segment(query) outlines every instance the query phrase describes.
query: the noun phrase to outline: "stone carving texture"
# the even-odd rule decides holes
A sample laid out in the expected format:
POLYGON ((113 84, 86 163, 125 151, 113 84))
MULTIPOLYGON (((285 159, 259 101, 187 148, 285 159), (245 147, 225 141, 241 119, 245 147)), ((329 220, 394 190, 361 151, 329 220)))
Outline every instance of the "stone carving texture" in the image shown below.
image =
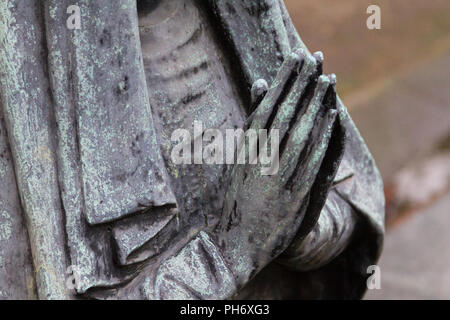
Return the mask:
POLYGON ((335 90, 336 76, 322 74, 323 55, 310 53, 301 41, 281 0, 125 0, 121 1, 101 0, 12 0, 0 2, 0 297, 4 299, 25 298, 56 299, 98 298, 127 299, 326 298, 360 298, 365 291, 368 266, 376 263, 381 250, 384 228, 384 201, 381 179, 373 159, 335 90), (273 176, 260 176, 258 166, 244 165, 173 164, 171 132, 182 127, 192 132, 194 120, 223 132, 233 128, 281 129, 280 172, 273 176), (81 29, 69 30, 66 25, 68 6, 78 5, 81 13, 81 29), (68 285, 68 267, 76 271, 75 289, 68 285))

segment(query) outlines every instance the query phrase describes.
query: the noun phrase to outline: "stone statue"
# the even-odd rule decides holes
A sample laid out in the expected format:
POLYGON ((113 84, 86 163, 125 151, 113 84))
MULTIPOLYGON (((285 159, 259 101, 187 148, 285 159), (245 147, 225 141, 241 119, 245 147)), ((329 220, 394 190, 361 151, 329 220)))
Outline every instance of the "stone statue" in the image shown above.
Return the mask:
POLYGON ((222 299, 259 298, 294 299, 359 298, 365 292, 369 266, 375 264, 381 251, 384 228, 384 203, 382 182, 374 161, 337 94, 335 75, 322 75, 322 53, 311 54, 300 39, 281 0, 69 0, 0 0, 0 297, 4 299, 75 299, 80 298, 119 299, 222 299), (262 175, 258 164, 175 164, 171 156, 175 144, 171 134, 179 128, 192 131, 194 121, 223 132, 230 128, 277 129, 279 133, 279 168, 275 174, 262 175), (70 5, 80 8, 80 28, 69 29, 66 22, 70 5))

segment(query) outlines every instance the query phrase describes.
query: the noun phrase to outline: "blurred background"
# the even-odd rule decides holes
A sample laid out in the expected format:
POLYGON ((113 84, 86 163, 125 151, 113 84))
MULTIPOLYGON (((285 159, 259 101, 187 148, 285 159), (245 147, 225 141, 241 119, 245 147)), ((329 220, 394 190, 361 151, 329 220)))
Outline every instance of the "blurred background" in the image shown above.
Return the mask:
POLYGON ((343 1, 327 0, 284 0, 300 35, 311 52, 321 50, 325 57, 325 72, 337 75, 340 96, 348 109, 374 157, 384 179, 386 200, 386 223, 387 231, 383 253, 379 263, 381 270, 381 290, 368 290, 365 299, 450 299, 450 0, 425 1, 421 0, 347 0, 343 1), (368 5, 379 5, 381 12, 381 30, 369 30, 366 25, 368 5))

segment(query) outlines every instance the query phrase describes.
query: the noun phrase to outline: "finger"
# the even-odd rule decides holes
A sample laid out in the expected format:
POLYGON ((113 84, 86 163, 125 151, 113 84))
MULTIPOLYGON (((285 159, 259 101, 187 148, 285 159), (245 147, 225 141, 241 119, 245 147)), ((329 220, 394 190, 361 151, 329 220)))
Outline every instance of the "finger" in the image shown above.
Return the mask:
POLYGON ((289 135, 286 145, 281 156, 280 167, 280 173, 282 177, 287 178, 291 176, 300 160, 300 157, 310 137, 317 118, 321 110, 323 111, 323 104, 322 102, 330 83, 330 79, 327 76, 323 75, 318 79, 314 94, 309 104, 305 113, 298 119, 289 135))
POLYGON ((317 63, 317 68, 320 74, 322 74, 323 70, 324 55, 323 54, 321 51, 316 51, 318 52, 313 53, 313 57, 314 57, 317 63))
MULTIPOLYGON (((312 81, 315 87, 316 80, 312 79, 313 74, 317 74, 317 64, 315 60, 312 56, 307 56, 303 61, 300 72, 295 82, 285 100, 281 104, 271 125, 271 130, 277 129, 279 132, 278 137, 282 140, 288 131, 295 123, 295 118, 302 107, 302 99, 306 98, 305 95, 305 90, 312 81)), ((310 90, 314 91, 314 87, 310 90)))
POLYGON ((251 129, 259 130, 265 128, 272 112, 277 112, 274 109, 278 101, 292 84, 292 78, 296 75, 300 62, 300 58, 296 53, 291 53, 286 59, 266 95, 257 108, 251 125, 251 129))
POLYGON ((313 140, 315 142, 301 167, 293 175, 288 183, 287 187, 291 189, 295 193, 301 193, 299 196, 303 197, 303 194, 305 194, 309 191, 313 184, 319 171, 330 141, 337 115, 337 110, 329 110, 323 119, 319 133, 317 138, 313 140))
POLYGON ((268 90, 268 85, 266 80, 262 79, 259 79, 253 83, 251 90, 251 104, 250 115, 254 111, 261 102, 268 90))

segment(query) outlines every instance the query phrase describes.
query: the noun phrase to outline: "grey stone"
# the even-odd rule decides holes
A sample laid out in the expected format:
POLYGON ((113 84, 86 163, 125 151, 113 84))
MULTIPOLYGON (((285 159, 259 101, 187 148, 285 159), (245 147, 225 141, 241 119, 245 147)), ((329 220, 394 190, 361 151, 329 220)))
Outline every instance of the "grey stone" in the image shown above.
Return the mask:
POLYGON ((43 299, 109 298, 113 299, 216 298, 359 298, 364 293, 367 267, 375 263, 381 251, 384 228, 384 202, 381 178, 371 156, 336 92, 336 76, 322 74, 323 56, 319 53, 312 55, 301 41, 293 26, 282 1, 189 0, 135 1, 77 0, 18 1, 0 2, 0 81, 1 113, 7 130, 0 130, 0 144, 7 158, 0 193, 1 209, 11 211, 10 217, 2 216, 1 261, 15 258, 24 270, 0 269, 0 287, 8 298, 36 297, 43 299), (233 128, 279 129, 281 139, 279 171, 269 175, 261 175, 261 165, 174 164, 171 157, 171 133, 178 128, 192 131, 194 121, 223 132, 233 128), (82 29, 70 30, 66 27, 67 7, 74 4, 81 8, 82 29), (8 237, 13 227, 18 230, 14 246, 8 237), (35 279, 29 278, 30 270, 35 270, 35 279))

